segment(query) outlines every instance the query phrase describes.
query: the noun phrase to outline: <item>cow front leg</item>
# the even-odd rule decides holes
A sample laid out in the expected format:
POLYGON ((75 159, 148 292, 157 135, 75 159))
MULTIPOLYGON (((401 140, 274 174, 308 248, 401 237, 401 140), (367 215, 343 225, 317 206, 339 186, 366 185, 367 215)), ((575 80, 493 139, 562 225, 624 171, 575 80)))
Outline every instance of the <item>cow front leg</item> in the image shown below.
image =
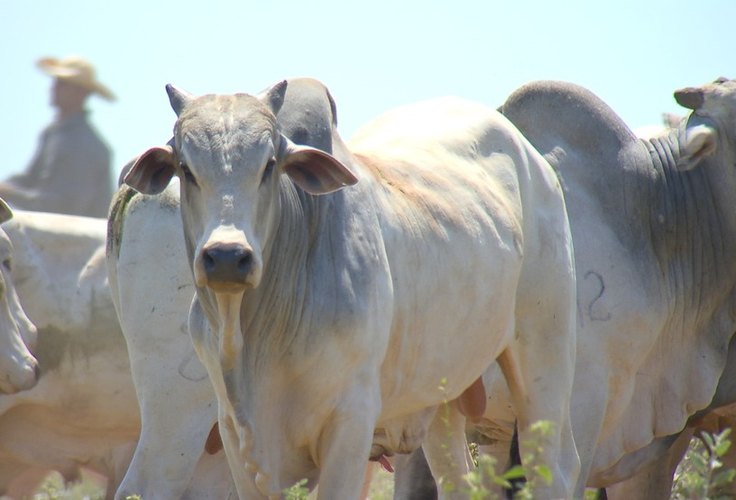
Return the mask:
POLYGON ((315 459, 320 469, 318 493, 318 500, 342 499, 349 500, 360 500, 365 477, 366 467, 369 458, 375 425, 380 407, 379 390, 360 390, 352 391, 340 401, 332 416, 325 426, 318 442, 315 459))

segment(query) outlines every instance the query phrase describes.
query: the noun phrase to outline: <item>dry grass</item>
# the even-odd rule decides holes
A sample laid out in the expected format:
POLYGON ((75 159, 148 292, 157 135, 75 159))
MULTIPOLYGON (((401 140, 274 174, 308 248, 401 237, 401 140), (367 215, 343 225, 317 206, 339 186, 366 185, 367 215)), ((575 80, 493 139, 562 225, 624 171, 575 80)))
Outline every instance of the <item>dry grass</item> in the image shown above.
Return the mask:
POLYGON ((103 500, 105 497, 105 481, 98 476, 90 473, 83 472, 81 481, 68 485, 64 485, 63 477, 57 473, 53 473, 48 476, 31 500, 103 500))

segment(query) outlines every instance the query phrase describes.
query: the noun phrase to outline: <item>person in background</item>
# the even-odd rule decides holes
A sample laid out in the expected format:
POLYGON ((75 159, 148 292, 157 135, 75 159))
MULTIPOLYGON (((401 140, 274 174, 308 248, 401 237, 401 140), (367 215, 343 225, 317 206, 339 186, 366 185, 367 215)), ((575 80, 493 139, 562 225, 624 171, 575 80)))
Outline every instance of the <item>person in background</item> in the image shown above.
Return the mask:
POLYGON ((115 96, 108 88, 97 81, 94 68, 88 61, 76 56, 62 59, 48 57, 39 60, 37 64, 40 69, 54 78, 51 103, 57 111, 54 121, 42 132, 39 145, 31 163, 25 171, 0 182, 0 197, 6 200, 13 208, 96 217, 106 217, 112 193, 111 151, 89 120, 89 111, 84 107, 89 96, 95 94, 108 101, 115 101, 115 96))

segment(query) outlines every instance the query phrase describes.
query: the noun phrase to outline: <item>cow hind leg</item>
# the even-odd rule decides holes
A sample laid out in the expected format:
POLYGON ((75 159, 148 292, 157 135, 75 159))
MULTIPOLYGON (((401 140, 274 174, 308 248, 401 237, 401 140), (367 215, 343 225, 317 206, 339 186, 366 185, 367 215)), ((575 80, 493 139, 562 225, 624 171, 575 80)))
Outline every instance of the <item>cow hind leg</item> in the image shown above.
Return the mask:
POLYGON ((422 447, 431 472, 437 483, 438 495, 440 499, 462 499, 467 498, 467 493, 463 491, 464 483, 463 476, 467 474, 473 466, 472 460, 465 435, 466 419, 457 406, 457 400, 440 405, 429 427, 427 435, 422 447))
POLYGON ((408 455, 397 455, 394 459, 393 465, 395 470, 394 479, 394 500, 438 500, 437 486, 426 460, 422 446, 408 455))
MULTIPOLYGON (((498 360, 510 390, 512 403, 518 420, 519 442, 522 459, 533 456, 535 464, 545 466, 551 471, 553 480, 551 486, 540 478, 534 482, 535 498, 572 498, 580 467, 580 463, 573 438, 570 419, 570 403, 574 366, 574 354, 565 338, 554 339, 549 335, 544 335, 550 342, 534 344, 524 339, 503 351, 498 360), (548 420, 552 425, 542 434, 533 432, 533 424, 548 420), (536 443, 543 445, 538 449, 536 443)), ((528 470, 532 464, 522 463, 528 470)), ((533 471, 527 470, 528 480, 533 471)))

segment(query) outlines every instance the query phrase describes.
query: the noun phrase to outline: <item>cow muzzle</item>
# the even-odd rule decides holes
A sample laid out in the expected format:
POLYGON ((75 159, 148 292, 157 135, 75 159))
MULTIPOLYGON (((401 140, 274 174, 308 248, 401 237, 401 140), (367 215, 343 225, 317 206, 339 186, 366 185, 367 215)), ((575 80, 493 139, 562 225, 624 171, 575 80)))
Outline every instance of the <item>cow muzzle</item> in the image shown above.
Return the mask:
POLYGON ((214 243, 203 248, 198 260, 200 270, 204 279, 204 285, 216 292, 235 293, 247 288, 257 286, 257 269, 256 260, 253 250, 240 243, 214 243))

